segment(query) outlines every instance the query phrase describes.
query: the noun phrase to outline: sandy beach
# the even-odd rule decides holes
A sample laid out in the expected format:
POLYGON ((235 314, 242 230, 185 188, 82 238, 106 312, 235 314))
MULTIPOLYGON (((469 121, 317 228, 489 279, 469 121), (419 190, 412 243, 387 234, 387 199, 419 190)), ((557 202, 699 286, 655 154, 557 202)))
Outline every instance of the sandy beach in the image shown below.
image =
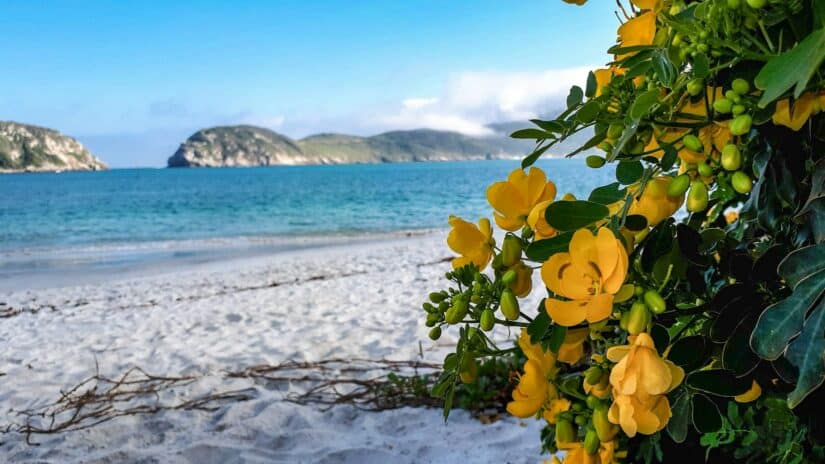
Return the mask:
POLYGON ((242 391, 248 400, 216 403, 213 411, 177 410, 117 418, 85 430, 31 437, 39 446, 29 445, 20 433, 0 435, 0 462, 147 462, 216 463, 254 462, 435 463, 465 462, 514 463, 539 462, 539 421, 522 423, 509 417, 487 426, 456 409, 445 426, 440 409, 410 408, 366 413, 351 406, 337 406, 325 412, 315 405, 297 405, 282 400, 294 387, 274 387, 246 378, 228 378, 225 373, 263 364, 345 358, 440 361, 454 341, 448 333, 438 342, 429 341, 420 306, 427 293, 437 287, 449 266, 443 231, 378 238, 324 246, 310 246, 294 251, 275 251, 150 269, 121 276, 77 275, 53 288, 40 282, 29 290, 21 279, 17 289, 0 291, 0 337, 0 426, 20 423, 19 411, 41 407, 59 398, 60 393, 95 373, 116 378, 135 366, 157 376, 190 376, 196 380, 165 392, 162 401, 183 401, 218 391, 242 391))

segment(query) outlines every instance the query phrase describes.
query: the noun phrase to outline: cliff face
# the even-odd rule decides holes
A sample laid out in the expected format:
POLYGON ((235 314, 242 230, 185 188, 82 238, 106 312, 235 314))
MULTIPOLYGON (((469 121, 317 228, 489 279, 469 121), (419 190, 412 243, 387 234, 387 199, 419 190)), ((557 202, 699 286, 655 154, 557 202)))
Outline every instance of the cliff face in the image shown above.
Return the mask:
POLYGON ((106 165, 92 154, 81 144, 75 139, 50 129, 8 121, 0 121, 0 172, 24 172, 47 171, 76 170, 98 170, 107 169, 106 165))
POLYGON ((517 141, 500 135, 487 137, 472 137, 452 132, 423 129, 417 130, 389 132, 370 137, 362 137, 340 134, 318 134, 296 141, 266 129, 250 126, 228 126, 201 130, 186 140, 168 161, 168 167, 200 167, 367 163, 488 159, 518 157, 530 152, 531 142, 517 141))

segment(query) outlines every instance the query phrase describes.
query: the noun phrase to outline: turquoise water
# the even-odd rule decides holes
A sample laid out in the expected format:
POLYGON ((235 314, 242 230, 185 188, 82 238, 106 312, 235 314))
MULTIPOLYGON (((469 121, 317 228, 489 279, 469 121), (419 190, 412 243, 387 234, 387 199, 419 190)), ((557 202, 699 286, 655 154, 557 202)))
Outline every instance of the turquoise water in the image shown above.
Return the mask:
MULTIPOLYGON (((98 172, 77 172, 54 174, 16 174, 0 176, 0 256, 5 257, 0 273, 56 266, 54 259, 44 260, 36 257, 74 249, 84 258, 73 255, 74 264, 155 259, 158 249, 192 249, 197 240, 250 240, 310 236, 322 242, 338 237, 369 233, 446 227, 449 213, 472 219, 491 215, 485 196, 486 187, 518 166, 518 161, 475 161, 464 162, 208 169, 127 169, 98 172), (122 250, 143 250, 136 255, 122 250)), ((568 191, 581 196, 595 186, 609 182, 604 171, 587 170, 581 160, 548 160, 538 163, 558 185, 559 194, 568 191)))

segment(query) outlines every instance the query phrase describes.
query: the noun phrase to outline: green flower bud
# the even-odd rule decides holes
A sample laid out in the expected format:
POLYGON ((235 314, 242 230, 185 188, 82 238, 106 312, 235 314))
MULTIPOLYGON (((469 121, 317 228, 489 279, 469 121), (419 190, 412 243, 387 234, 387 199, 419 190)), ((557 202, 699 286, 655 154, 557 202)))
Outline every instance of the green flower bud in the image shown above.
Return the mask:
POLYGON ((480 327, 485 331, 489 331, 493 329, 495 322, 494 312, 490 309, 486 309, 481 313, 480 320, 480 327))
POLYGON ((594 408, 594 412, 592 418, 593 425, 598 437, 601 442, 608 442, 612 440, 618 432, 618 427, 614 424, 610 423, 608 419, 608 406, 601 404, 594 408))
POLYGON ((662 297, 657 291, 653 289, 648 289, 644 294, 643 298, 645 303, 650 310, 655 314, 662 314, 666 309, 666 302, 662 297))
POLYGON ((736 92, 732 90, 729 90, 725 92, 725 98, 731 101, 732 103, 737 104, 741 103, 741 96, 736 92))
POLYGON ((731 111, 734 116, 742 115, 741 114, 745 113, 746 109, 745 105, 739 104, 737 104, 733 106, 731 111))
POLYGON ((611 124, 608 128, 606 136, 611 139, 618 139, 622 134, 625 128, 623 124, 611 124))
POLYGON ((586 432, 584 442, 584 448, 588 455, 595 455, 599 451, 600 445, 600 441, 597 434, 595 430, 591 428, 586 432))
POLYGON ((686 203, 687 210, 691 212, 699 212, 704 211, 707 207, 709 198, 708 197, 708 192, 707 188, 703 182, 699 180, 695 180, 691 184, 690 190, 689 190, 686 203))
POLYGON ((742 114, 733 119, 730 124, 730 130, 731 134, 737 136, 746 134, 750 131, 752 124, 752 117, 746 114, 742 114))
POLYGON ((572 423, 566 419, 559 419, 556 424, 555 433, 556 443, 557 447, 566 443, 571 443, 576 441, 576 433, 572 423))
MULTIPOLYGON (((683 174, 676 177, 672 180, 668 186, 667 193, 669 197, 677 198, 682 196, 686 192, 690 185, 690 178, 687 174, 683 174)), ((637 290, 641 291, 640 286, 637 290)))
POLYGON ((692 96, 697 96, 701 94, 705 88, 705 84, 703 79, 696 78, 688 82, 687 87, 688 94, 692 96))
POLYGON ((592 366, 584 372, 584 380, 587 384, 591 385, 595 385, 599 383, 601 379, 603 372, 601 368, 597 366, 592 366))
POLYGON ((574 421, 575 424, 581 426, 586 425, 588 421, 587 417, 586 417, 582 415, 578 415, 580 416, 575 416, 574 421))
POLYGON ((520 239, 513 235, 508 234, 504 239, 502 246, 501 259, 501 264, 505 267, 510 267, 516 264, 521 259, 522 249, 522 244, 520 239))
POLYGON ((439 322, 440 318, 439 314, 435 314, 429 313, 431 314, 427 314, 426 319, 425 325, 428 327, 433 327, 439 322))
POLYGON ((703 152, 703 145, 700 139, 696 136, 692 134, 688 134, 683 138, 683 142, 686 147, 691 150, 697 152, 703 152))
POLYGON ((588 167, 593 168, 599 168, 603 166, 606 162, 604 158, 600 156, 596 155, 591 155, 586 158, 586 163, 588 167))
POLYGON ((429 294, 429 299, 434 303, 439 303, 443 301, 447 296, 446 292, 441 291, 439 292, 433 292, 429 294))
POLYGON ((518 319, 520 312, 518 300, 510 288, 503 290, 500 301, 500 306, 502 313, 506 319, 511 321, 518 319))
POLYGON ((469 310, 469 306, 468 301, 464 301, 463 299, 454 299, 453 305, 449 308, 445 314, 445 321, 449 324, 457 324, 461 322, 464 318, 469 310))
POLYGON ((728 144, 722 149, 721 164, 724 169, 728 171, 736 171, 741 167, 742 161, 741 153, 737 146, 733 144, 728 144))
POLYGON ((506 286, 509 286, 515 282, 517 278, 517 273, 513 270, 509 270, 503 275, 502 279, 502 283, 506 286))
POLYGON ((708 177, 713 175, 713 170, 708 164, 704 162, 700 162, 697 166, 697 170, 701 176, 708 177))
POLYGON ((627 331, 632 335, 637 335, 645 330, 651 319, 650 313, 645 304, 640 301, 636 301, 632 306, 629 315, 627 326, 627 331))
POLYGON ((732 110, 733 102, 726 98, 721 98, 713 101, 713 107, 716 112, 722 114, 729 114, 732 110))
POLYGON ((731 184, 737 192, 742 194, 746 194, 750 192, 752 188, 752 181, 750 177, 745 173, 741 171, 737 171, 732 174, 731 180, 731 184))
POLYGON ((623 312, 621 316, 619 323, 620 328, 623 330, 627 331, 628 329, 628 324, 630 316, 630 312, 623 312))
POLYGON ((478 368, 477 363, 475 359, 469 356, 465 355, 463 359, 461 368, 459 374, 460 379, 463 383, 468 384, 473 383, 477 379, 478 373, 478 368))
POLYGON ((597 397, 593 395, 589 395, 586 400, 586 404, 589 409, 594 410, 598 408, 601 403, 601 401, 597 397))
POLYGON ((437 340, 441 337, 442 331, 441 327, 435 327, 430 330, 428 335, 430 339, 434 341, 437 340))
POLYGON ((741 0, 727 0, 727 4, 728 8, 733 9, 738 9, 741 5, 741 0))
POLYGON ((740 95, 746 95, 750 90, 750 84, 746 80, 741 78, 737 78, 732 82, 731 87, 733 91, 740 95))
POLYGON ((748 5, 752 8, 755 9, 760 9, 766 6, 767 2, 767 0, 746 0, 748 5))

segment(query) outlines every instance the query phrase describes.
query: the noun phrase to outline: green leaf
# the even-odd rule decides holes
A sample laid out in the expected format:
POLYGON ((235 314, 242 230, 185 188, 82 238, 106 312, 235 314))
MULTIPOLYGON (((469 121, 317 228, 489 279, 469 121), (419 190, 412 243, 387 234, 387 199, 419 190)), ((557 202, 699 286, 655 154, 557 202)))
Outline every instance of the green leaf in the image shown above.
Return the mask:
POLYGON ((730 337, 723 347, 722 358, 723 366, 727 369, 731 370, 736 376, 740 377, 747 374, 757 367, 759 360, 758 356, 752 351, 749 345, 749 339, 756 320, 756 315, 750 315, 743 320, 738 324, 730 337))
POLYGON ((545 145, 535 150, 529 155, 523 159, 521 164, 523 170, 530 166, 534 164, 537 159, 545 152, 549 149, 551 145, 545 145))
POLYGON ((548 132, 555 133, 563 133, 567 129, 565 125, 560 122, 555 120, 547 121, 536 119, 532 119, 529 121, 548 132))
POLYGON ((693 58, 692 67, 694 76, 698 78, 703 78, 707 77, 710 73, 710 69, 709 60, 707 56, 703 54, 700 54, 693 58))
POLYGON ((566 101, 568 110, 569 109, 582 103, 584 95, 583 90, 578 86, 573 86, 570 90, 569 94, 566 101))
POLYGON ((620 183, 617 182, 593 189, 588 199, 589 201, 607 205, 611 204, 623 199, 627 196, 627 192, 626 188, 619 189, 620 183))
POLYGON ((768 307, 761 315, 751 336, 750 345, 756 353, 764 359, 775 360, 781 355, 789 341, 802 330, 805 316, 808 310, 812 306, 825 290, 825 269, 815 274, 811 275, 799 282, 796 288, 789 297, 768 307))
POLYGON ((625 226, 628 230, 636 232, 646 229, 648 224, 646 216, 640 215, 628 215, 625 220, 625 226))
POLYGON ((708 350, 708 345, 705 336, 701 335, 694 335, 686 337, 680 339, 673 344, 668 355, 668 359, 678 366, 682 367, 687 374, 703 366, 706 361, 708 350))
POLYGON ((667 424, 667 432, 675 443, 683 443, 687 437, 688 431, 688 425, 691 421, 692 411, 691 395, 686 391, 676 398, 671 409, 672 415, 667 424))
POLYGON ((551 238, 535 241, 529 244, 525 252, 528 259, 538 262, 544 262, 556 253, 568 251, 569 243, 572 237, 573 231, 563 233, 551 238))
MULTIPOLYGON (((550 337, 548 341, 548 347, 551 352, 558 354, 559 350, 563 343, 567 333, 567 327, 555 324, 552 328, 550 337)), ((542 311, 542 312, 546 313, 546 311, 542 311)))
POLYGON ((660 98, 660 89, 655 89, 644 92, 637 96, 630 108, 629 112, 629 116, 634 119, 640 119, 646 116, 650 113, 654 106, 658 105, 660 98))
POLYGON ((544 337, 551 325, 552 321, 546 311, 539 311, 538 315, 534 319, 527 327, 527 332, 533 344, 538 343, 544 337))
POLYGON ((620 161, 616 168, 616 177, 619 182, 625 185, 629 185, 635 183, 641 178, 644 171, 644 167, 640 161, 620 161))
POLYGON ((588 75, 585 92, 585 96, 588 98, 592 98, 595 96, 597 89, 597 81, 594 72, 590 71, 588 75))
POLYGON ((666 50, 661 50, 654 55, 652 62, 655 70, 660 82, 667 88, 671 88, 677 76, 677 70, 674 64, 670 61, 666 50))
POLYGON ((573 231, 584 227, 608 216, 609 210, 606 206, 598 203, 586 201, 557 201, 549 205, 545 212, 545 218, 550 226, 560 231, 573 231))
POLYGON ((751 388, 752 384, 751 380, 736 377, 733 372, 725 369, 711 369, 696 371, 688 375, 685 383, 695 389, 718 396, 728 397, 732 397, 743 394, 751 388))
POLYGON ((699 433, 709 433, 717 431, 723 426, 721 414, 715 403, 708 397, 702 394, 697 394, 693 396, 692 413, 693 424, 699 433))
POLYGON ((662 149, 664 153, 660 161, 660 165, 663 171, 667 171, 671 169, 674 165, 677 159, 678 153, 674 147, 670 144, 660 142, 659 144, 662 149))
POLYGON ((825 244, 820 244, 801 248, 788 255, 779 265, 778 269, 778 273, 788 282, 793 290, 801 283, 800 282, 809 276, 820 271, 825 270, 825 244))
POLYGON ((586 124, 591 122, 598 116, 600 109, 600 104, 596 101, 590 101, 582 106, 577 112, 575 116, 575 119, 580 122, 586 124))
POLYGON ((778 98, 795 85, 794 97, 798 98, 804 91, 810 79, 819 67, 825 57, 825 29, 821 28, 814 31, 794 48, 769 60, 755 78, 755 86, 764 91, 759 103, 759 107, 764 107, 778 98))
POLYGON ((625 125, 625 129, 617 142, 614 146, 613 150, 607 157, 608 162, 615 160, 617 156, 621 153, 625 146, 635 135, 639 127, 640 121, 639 119, 634 119, 625 125))
POLYGON ((546 139, 550 139, 554 138, 553 134, 547 132, 539 129, 529 128, 527 129, 517 130, 510 135, 511 138, 520 139, 536 139, 541 140, 546 139))
POLYGON ((825 331, 825 300, 823 300, 806 321, 801 334, 789 345, 785 356, 799 371, 796 387, 788 396, 788 404, 790 408, 794 408, 798 405, 812 392, 825 382, 825 331))

